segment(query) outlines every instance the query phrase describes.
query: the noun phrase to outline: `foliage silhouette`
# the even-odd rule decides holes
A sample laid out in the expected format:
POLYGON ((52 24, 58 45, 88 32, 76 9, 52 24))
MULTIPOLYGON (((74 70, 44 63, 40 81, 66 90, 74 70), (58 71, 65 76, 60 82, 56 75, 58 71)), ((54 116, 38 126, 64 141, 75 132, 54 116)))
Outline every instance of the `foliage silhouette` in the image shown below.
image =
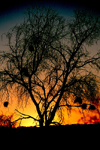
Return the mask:
POLYGON ((90 105, 89 110, 95 110, 97 108, 93 105, 90 105))
POLYGON ((4 102, 4 107, 7 107, 8 106, 8 102, 4 102))
POLYGON ((82 109, 86 109, 87 108, 87 104, 85 103, 82 104, 82 109))
POLYGON ((82 104, 82 99, 80 97, 76 97, 76 100, 75 98, 74 103, 77 103, 82 104))
MULTIPOLYGON (((90 98, 95 98, 98 92, 98 86, 99 84, 94 73, 87 68, 100 69, 100 52, 99 50, 95 56, 91 56, 87 48, 100 40, 100 20, 99 16, 85 10, 80 10, 78 9, 74 10, 74 16, 69 20, 60 15, 54 10, 50 7, 44 7, 36 6, 28 9, 25 14, 26 16, 23 23, 15 26, 6 33, 6 36, 8 40, 8 44, 9 50, 0 52, 0 63, 4 65, 0 71, 0 90, 5 90, 6 92, 7 87, 11 88, 16 87, 16 91, 18 96, 19 103, 25 100, 27 104, 28 97, 30 97, 34 104, 36 108, 38 115, 38 119, 33 117, 34 120, 39 122, 39 126, 43 127, 43 125, 48 126, 52 123, 55 116, 55 114, 60 107, 66 107, 69 109, 72 107, 82 107, 84 110, 86 105, 79 101, 76 101, 81 105, 72 105, 68 99, 71 96, 75 97, 73 98, 80 97, 82 101, 85 97, 92 102, 90 98)), ((32 117, 28 115, 25 117, 32 117)))
POLYGON ((9 116, 1 115, 0 116, 0 127, 4 127, 15 128, 16 126, 16 122, 12 123, 13 114, 9 116))

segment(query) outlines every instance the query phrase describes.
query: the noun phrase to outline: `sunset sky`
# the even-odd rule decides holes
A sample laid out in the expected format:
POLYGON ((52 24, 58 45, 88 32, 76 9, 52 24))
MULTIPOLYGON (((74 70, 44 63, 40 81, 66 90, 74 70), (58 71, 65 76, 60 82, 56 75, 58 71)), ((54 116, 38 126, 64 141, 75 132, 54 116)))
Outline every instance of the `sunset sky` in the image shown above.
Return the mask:
MULTIPOLYGON (((62 0, 60 1, 41 1, 41 2, 37 0, 36 2, 27 0, 28 1, 24 1, 20 0, 22 1, 17 1, 15 2, 9 1, 8 5, 7 3, 6 5, 4 1, 3 3, 0 7, 0 36, 14 26, 14 25, 19 24, 24 21, 24 13, 27 7, 31 5, 39 4, 40 5, 45 4, 45 6, 51 5, 54 9, 56 9, 59 13, 65 17, 69 17, 69 18, 73 16, 73 9, 77 7, 81 8, 83 7, 93 10, 92 3, 91 5, 87 4, 87 5, 81 2, 82 3, 77 3, 77 1, 74 1, 66 2, 62 0)), ((3 102, 0 102, 0 108, 1 114, 11 114, 15 112, 14 110, 17 109, 21 112, 32 116, 36 117, 37 115, 34 105, 31 100, 30 98, 29 101, 29 102, 26 108, 23 109, 22 107, 18 108, 17 103, 17 99, 14 94, 10 97, 12 97, 9 102, 9 105, 6 109, 3 105, 3 102)), ((68 115, 66 110, 63 111, 64 117, 64 123, 71 124, 77 123, 79 119, 83 116, 82 111, 77 108, 75 109, 73 109, 71 114, 68 115)), ((4 34, 2 40, 0 37, 0 50, 7 50, 7 46, 4 45, 7 44, 7 41, 4 34)), ((98 45, 93 45, 92 47, 88 48, 92 55, 95 54, 96 50, 100 49, 100 42, 98 42, 98 45)), ((32 119, 27 119, 29 120, 23 120, 21 124, 23 126, 31 126, 35 125, 32 119)), ((97 112, 92 113, 92 112, 84 112, 84 114, 88 116, 91 113, 91 115, 95 115, 96 113, 97 112)), ((97 9, 96 9, 96 5, 94 5, 94 11, 97 10, 97 13, 99 13, 98 7, 97 9)), ((58 116, 55 116, 55 120, 58 120, 58 116)), ((16 119, 18 116, 16 112, 15 117, 16 119)), ((98 2, 99 4, 99 1, 98 2)), ((82 121, 81 122, 82 124, 82 121)))

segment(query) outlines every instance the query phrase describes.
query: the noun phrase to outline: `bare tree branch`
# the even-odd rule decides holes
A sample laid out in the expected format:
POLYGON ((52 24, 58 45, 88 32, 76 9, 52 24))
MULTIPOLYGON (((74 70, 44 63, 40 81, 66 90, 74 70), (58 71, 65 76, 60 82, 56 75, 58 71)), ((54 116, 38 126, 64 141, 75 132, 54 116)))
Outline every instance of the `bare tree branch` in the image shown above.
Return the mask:
POLYGON ((17 119, 10 123, 14 123, 20 120, 27 119, 31 118, 36 121, 39 121, 39 119, 37 119, 29 115, 27 115, 18 111, 16 108, 15 111, 16 111, 22 115, 22 117, 17 119), (24 116, 26 117, 23 117, 24 116))
POLYGON ((78 105, 70 105, 67 98, 72 94, 76 97, 80 95, 81 97, 90 99, 98 94, 98 84, 97 79, 93 72, 87 72, 87 66, 91 68, 96 66, 96 69, 100 70, 100 52, 99 50, 95 56, 90 55, 87 47, 92 45, 100 40, 100 18, 92 13, 85 10, 80 10, 78 9, 74 10, 74 17, 68 21, 62 16, 61 16, 54 10, 50 7, 47 8, 35 6, 37 7, 27 9, 25 18, 24 22, 19 25, 15 26, 6 33, 6 36, 8 40, 8 44, 9 50, 0 52, 0 61, 3 67, 0 68, 0 80, 1 84, 0 86, 0 90, 6 89, 6 87, 10 86, 13 88, 15 85, 19 98, 19 102, 28 101, 26 100, 30 97, 36 108, 38 115, 39 120, 29 115, 24 114, 16 110, 16 111, 25 116, 16 120, 16 121, 29 118, 33 118, 35 121, 39 121, 40 126, 49 126, 53 121, 56 112, 58 108, 66 106, 70 108, 75 107, 81 107, 85 109, 86 104, 78 105), (24 99, 23 97, 27 97, 24 99))

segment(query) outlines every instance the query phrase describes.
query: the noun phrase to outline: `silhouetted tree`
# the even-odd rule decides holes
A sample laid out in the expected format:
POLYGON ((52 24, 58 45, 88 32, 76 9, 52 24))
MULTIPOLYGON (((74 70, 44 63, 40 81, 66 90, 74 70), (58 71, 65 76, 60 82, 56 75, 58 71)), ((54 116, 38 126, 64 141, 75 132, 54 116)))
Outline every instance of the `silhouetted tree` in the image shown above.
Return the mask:
POLYGON ((87 104, 82 104, 82 100, 84 97, 89 98, 95 97, 98 90, 98 86, 97 82, 96 77, 93 73, 88 71, 88 67, 98 69, 100 68, 100 54, 99 50, 95 56, 91 56, 86 46, 90 46, 97 42, 100 38, 100 21, 99 16, 93 14, 85 10, 80 10, 76 9, 74 12, 74 17, 68 20, 58 14, 56 11, 49 7, 40 7, 36 6, 36 7, 28 9, 26 13, 26 17, 23 23, 15 26, 7 32, 6 37, 8 38, 8 42, 9 50, 0 52, 0 63, 4 64, 0 71, 0 80, 2 84, 0 84, 0 89, 2 90, 7 86, 16 87, 18 93, 19 99, 19 103, 23 98, 25 94, 27 101, 30 96, 36 108, 38 115, 38 119, 34 118, 34 120, 39 121, 39 124, 42 128, 43 124, 48 127, 52 123, 55 115, 59 107, 65 106, 69 108, 74 107, 68 100, 68 96, 72 95, 76 97, 80 97, 81 101, 78 106, 75 105, 75 107, 82 107, 84 109, 86 108, 87 104))

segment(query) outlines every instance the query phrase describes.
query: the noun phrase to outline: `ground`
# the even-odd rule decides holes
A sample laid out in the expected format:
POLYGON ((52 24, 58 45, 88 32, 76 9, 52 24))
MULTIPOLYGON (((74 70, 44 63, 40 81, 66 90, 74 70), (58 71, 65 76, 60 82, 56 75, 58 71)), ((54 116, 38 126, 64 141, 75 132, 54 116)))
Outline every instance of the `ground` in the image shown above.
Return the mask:
POLYGON ((4 127, 0 128, 0 133, 4 133, 11 134, 11 133, 15 134, 13 133, 17 134, 21 133, 25 134, 29 133, 27 134, 33 134, 33 133, 35 134, 43 132, 45 133, 46 131, 49 135, 49 133, 52 134, 50 133, 55 133, 55 134, 59 132, 60 133, 65 133, 63 134, 68 133, 79 133, 84 134, 84 131, 88 133, 98 132, 100 129, 100 124, 90 124, 86 125, 70 125, 60 126, 56 126, 42 127, 43 128, 37 127, 24 127, 12 128, 4 127))

